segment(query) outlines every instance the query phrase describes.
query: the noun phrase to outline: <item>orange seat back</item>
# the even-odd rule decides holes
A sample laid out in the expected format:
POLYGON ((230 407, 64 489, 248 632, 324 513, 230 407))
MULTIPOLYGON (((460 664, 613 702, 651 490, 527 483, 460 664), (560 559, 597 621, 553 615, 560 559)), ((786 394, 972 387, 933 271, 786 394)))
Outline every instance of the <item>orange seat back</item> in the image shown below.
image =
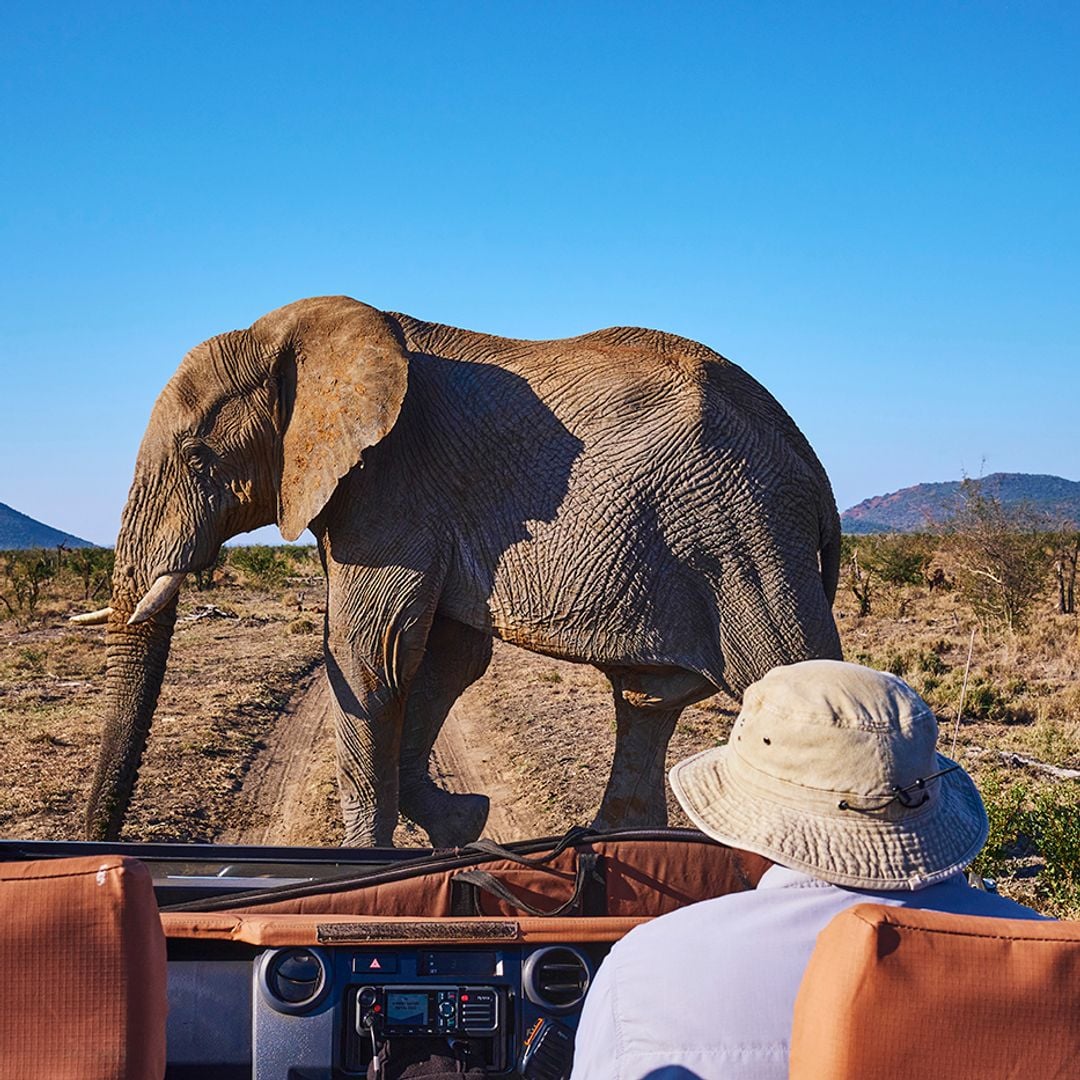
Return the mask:
POLYGON ((161 1078, 165 1073, 166 947, 148 870, 136 860, 114 855, 0 864, 0 1073, 3 1077, 98 1080, 161 1078))
POLYGON ((822 931, 801 984, 794 1013, 789 1074, 792 1080, 907 1080, 954 1078, 1049 1080, 1080 1077, 1080 923, 998 919, 865 904, 842 912, 822 931))

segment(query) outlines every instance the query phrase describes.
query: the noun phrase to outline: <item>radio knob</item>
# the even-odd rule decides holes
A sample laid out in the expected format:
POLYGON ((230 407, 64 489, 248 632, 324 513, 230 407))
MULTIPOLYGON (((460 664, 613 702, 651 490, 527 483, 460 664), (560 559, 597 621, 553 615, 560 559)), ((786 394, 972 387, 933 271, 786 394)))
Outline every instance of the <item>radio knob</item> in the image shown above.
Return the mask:
POLYGON ((455 1011, 455 1007, 453 1003, 449 1001, 445 1001, 440 1006, 440 1012, 443 1017, 453 1017, 455 1011))
POLYGON ((376 990, 372 987, 365 987, 360 990, 358 997, 358 1003, 362 1009, 367 1009, 374 1005, 377 997, 376 990))

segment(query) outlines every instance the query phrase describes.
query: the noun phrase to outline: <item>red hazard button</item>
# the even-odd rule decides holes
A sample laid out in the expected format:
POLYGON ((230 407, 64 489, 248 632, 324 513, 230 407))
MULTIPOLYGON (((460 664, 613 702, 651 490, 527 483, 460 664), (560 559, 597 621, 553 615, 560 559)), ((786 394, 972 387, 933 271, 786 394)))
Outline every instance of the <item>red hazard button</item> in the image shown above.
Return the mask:
POLYGON ((367 953, 353 954, 352 961, 352 969, 354 973, 367 973, 372 972, 393 974, 399 972, 399 959, 396 953, 367 953))

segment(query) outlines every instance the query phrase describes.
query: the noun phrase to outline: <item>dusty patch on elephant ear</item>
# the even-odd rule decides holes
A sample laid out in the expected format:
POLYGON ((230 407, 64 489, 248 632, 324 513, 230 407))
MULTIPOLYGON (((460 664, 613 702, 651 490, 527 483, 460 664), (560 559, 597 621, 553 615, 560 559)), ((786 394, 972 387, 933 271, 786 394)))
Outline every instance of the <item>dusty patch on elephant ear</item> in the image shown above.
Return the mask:
POLYGON ((333 297, 298 302, 268 316, 253 327, 254 332, 272 330, 279 339, 284 430, 282 438, 282 474, 279 492, 278 524, 285 539, 294 541, 326 504, 340 480, 360 461, 363 451, 383 438, 391 429, 399 413, 407 385, 407 355, 396 327, 383 313, 349 298, 333 297))

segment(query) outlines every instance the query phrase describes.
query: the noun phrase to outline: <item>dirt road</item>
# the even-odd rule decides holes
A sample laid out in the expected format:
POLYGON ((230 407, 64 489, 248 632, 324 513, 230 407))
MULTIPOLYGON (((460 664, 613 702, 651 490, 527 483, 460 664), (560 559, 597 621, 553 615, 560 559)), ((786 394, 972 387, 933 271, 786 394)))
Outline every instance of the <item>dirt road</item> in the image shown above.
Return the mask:
POLYGON ((330 710, 330 696, 322 664, 300 683, 278 718, 265 744, 244 777, 234 817, 238 824, 224 831, 218 839, 224 843, 247 844, 319 845, 341 842, 332 835, 336 815, 327 815, 324 803, 333 790, 333 728, 330 710))
MULTIPOLYGON (((610 689, 604 677, 592 667, 565 663, 497 643, 489 673, 465 692, 453 708, 434 748, 432 771, 439 785, 456 792, 482 792, 491 798, 491 811, 484 835, 501 842, 560 832, 573 824, 587 823, 599 804, 613 749, 610 689)), ((230 819, 237 824, 220 834, 222 842, 259 844, 338 845, 342 835, 337 798, 329 689, 321 666, 299 684, 245 776, 230 819)), ((714 741, 731 724, 731 703, 715 699, 684 713, 670 751, 673 760, 714 741)), ((397 846, 426 846, 426 833, 405 821, 394 834, 397 846)), ((684 821, 673 802, 668 805, 673 822, 684 821)))
MULTIPOLYGON (((301 683, 276 722, 273 732, 246 775, 237 800, 236 819, 243 824, 224 830, 219 839, 223 843, 313 845, 341 843, 334 775, 332 702, 324 670, 321 666, 301 683)), ((478 694, 466 694, 455 706, 441 732, 433 754, 432 772, 439 785, 453 792, 481 792, 491 797, 491 811, 484 835, 500 842, 537 834, 539 820, 523 792, 497 763, 497 753, 485 731, 486 721, 478 694)), ((394 839, 401 847, 426 844, 423 832, 405 822, 394 839)))

